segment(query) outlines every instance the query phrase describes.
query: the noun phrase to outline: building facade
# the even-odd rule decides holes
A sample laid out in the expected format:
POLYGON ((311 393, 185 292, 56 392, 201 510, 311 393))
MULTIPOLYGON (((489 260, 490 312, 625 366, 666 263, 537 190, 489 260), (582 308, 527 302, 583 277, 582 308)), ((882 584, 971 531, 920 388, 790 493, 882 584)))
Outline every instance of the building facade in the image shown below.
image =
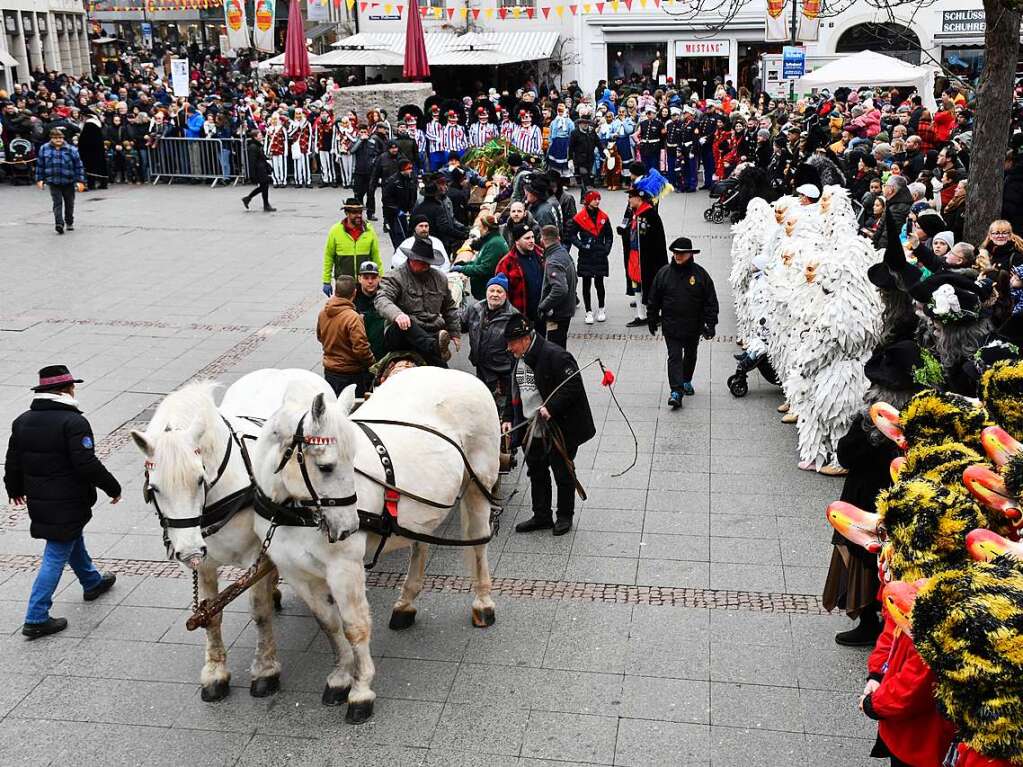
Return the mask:
POLYGON ((28 81, 33 70, 53 70, 78 75, 86 74, 91 71, 86 12, 81 0, 0 0, 0 15, 3 25, 3 34, 0 39, 0 86, 9 92, 16 83, 28 81))
MULTIPOLYGON (((584 89, 592 90, 600 80, 629 79, 633 74, 648 75, 663 83, 687 80, 696 90, 712 89, 715 76, 749 87, 759 75, 762 55, 781 52, 783 43, 765 42, 766 0, 750 0, 734 17, 716 22, 712 14, 702 13, 697 20, 687 18, 681 2, 617 2, 584 3, 568 0, 418 0, 428 10, 423 20, 425 34, 463 34, 468 31, 503 33, 557 31, 561 41, 550 61, 551 71, 563 84, 576 79, 584 89)), ((826 58, 867 49, 893 55, 914 63, 942 64, 973 82, 983 64, 983 12, 980 0, 936 0, 932 5, 907 4, 893 8, 894 18, 864 0, 859 0, 837 16, 820 20, 817 40, 804 43, 808 57, 826 58)), ((358 4, 358 31, 369 34, 402 32, 405 23, 395 4, 371 3, 364 9, 358 4)), ((544 70, 543 62, 535 62, 538 73, 544 70)))

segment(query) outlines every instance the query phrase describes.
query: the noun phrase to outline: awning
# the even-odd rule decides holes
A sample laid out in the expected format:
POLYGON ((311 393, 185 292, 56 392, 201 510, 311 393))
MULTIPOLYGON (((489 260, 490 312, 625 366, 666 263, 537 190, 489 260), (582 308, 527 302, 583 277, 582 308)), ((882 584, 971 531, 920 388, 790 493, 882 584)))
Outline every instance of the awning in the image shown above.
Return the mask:
MULTIPOLYGON (((282 53, 260 62, 258 66, 259 70, 265 71, 273 69, 283 69, 286 54, 282 53)), ((308 55, 309 63, 313 71, 322 72, 325 70, 320 62, 320 56, 310 53, 308 55)))
POLYGON ((451 47, 440 53, 436 58, 430 57, 430 66, 493 66, 518 62, 549 59, 558 43, 559 37, 558 32, 542 32, 474 33, 470 32, 455 39, 451 47))
POLYGON ((310 39, 316 40, 327 35, 328 34, 336 32, 339 26, 337 22, 330 22, 328 23, 317 23, 305 31, 305 36, 310 39))
POLYGON ((92 40, 90 42, 98 45, 112 43, 119 43, 124 42, 118 38, 108 37, 100 37, 92 40))
POLYGON ((354 66, 403 66, 403 55, 387 50, 333 49, 317 57, 317 62, 320 66, 329 67, 354 66))
MULTIPOLYGON (((549 58, 558 44, 559 36, 557 32, 491 32, 479 33, 472 32, 459 36, 448 33, 428 33, 423 36, 430 66, 492 66, 549 58)), ((402 66, 404 54, 404 33, 360 33, 331 44, 336 50, 321 57, 320 64, 327 66, 357 65, 374 66, 402 66)))
POLYGON ((18 61, 10 54, 5 50, 0 49, 0 65, 6 68, 15 67, 19 65, 18 61))

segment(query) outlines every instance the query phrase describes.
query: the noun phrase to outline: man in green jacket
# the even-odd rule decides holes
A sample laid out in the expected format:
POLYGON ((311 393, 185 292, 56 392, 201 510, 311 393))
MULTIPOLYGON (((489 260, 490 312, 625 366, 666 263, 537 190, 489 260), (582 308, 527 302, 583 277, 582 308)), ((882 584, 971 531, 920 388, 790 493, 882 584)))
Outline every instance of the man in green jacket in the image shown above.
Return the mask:
POLYGON ((374 262, 382 274, 383 268, 377 236, 371 225, 363 220, 363 206, 356 198, 349 198, 343 205, 345 217, 330 228, 324 252, 322 283, 323 293, 329 297, 333 294, 333 280, 345 274, 357 279, 360 264, 366 261, 374 262))
POLYGON ((486 297, 487 282, 494 276, 497 264, 508 252, 507 242, 501 234, 499 225, 493 215, 487 214, 479 217, 479 224, 481 232, 479 239, 480 246, 479 251, 472 262, 456 264, 449 271, 459 272, 470 278, 472 295, 478 300, 483 301, 486 297))

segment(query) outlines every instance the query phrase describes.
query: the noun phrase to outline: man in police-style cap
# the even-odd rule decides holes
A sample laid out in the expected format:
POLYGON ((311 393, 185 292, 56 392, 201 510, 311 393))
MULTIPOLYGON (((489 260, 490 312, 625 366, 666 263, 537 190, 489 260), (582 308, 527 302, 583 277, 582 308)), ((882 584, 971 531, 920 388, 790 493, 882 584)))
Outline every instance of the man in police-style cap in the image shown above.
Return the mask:
POLYGON ((692 380, 696 365, 698 344, 701 336, 708 340, 713 339, 718 319, 718 302, 713 281, 705 269, 695 263, 693 256, 699 252, 688 237, 678 237, 669 246, 673 261, 659 269, 647 297, 648 326, 652 335, 661 325, 668 352, 667 369, 671 393, 667 404, 673 409, 681 408, 683 395, 694 395, 692 380))

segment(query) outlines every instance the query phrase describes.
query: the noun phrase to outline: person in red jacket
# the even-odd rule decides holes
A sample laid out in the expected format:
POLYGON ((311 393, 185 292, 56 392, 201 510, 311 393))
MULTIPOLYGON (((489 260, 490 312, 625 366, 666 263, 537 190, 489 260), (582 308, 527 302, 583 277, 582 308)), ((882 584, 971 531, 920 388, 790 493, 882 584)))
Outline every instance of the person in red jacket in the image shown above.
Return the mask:
POLYGON ((986 756, 979 753, 968 746, 964 743, 958 743, 956 749, 956 756, 955 767, 1015 767, 1010 761, 993 757, 986 756))
POLYGON ((932 121, 932 129, 937 146, 942 146, 950 140, 952 131, 956 126, 957 120, 953 104, 947 93, 942 95, 942 101, 938 110, 934 113, 932 121))
POLYGON ((867 716, 878 721, 878 738, 871 753, 871 757, 890 758, 892 767, 940 767, 953 742, 954 726, 939 714, 934 694, 935 680, 933 673, 917 652, 910 635, 894 621, 890 614, 886 614, 884 630, 868 660, 868 680, 860 701, 860 709, 867 716))

